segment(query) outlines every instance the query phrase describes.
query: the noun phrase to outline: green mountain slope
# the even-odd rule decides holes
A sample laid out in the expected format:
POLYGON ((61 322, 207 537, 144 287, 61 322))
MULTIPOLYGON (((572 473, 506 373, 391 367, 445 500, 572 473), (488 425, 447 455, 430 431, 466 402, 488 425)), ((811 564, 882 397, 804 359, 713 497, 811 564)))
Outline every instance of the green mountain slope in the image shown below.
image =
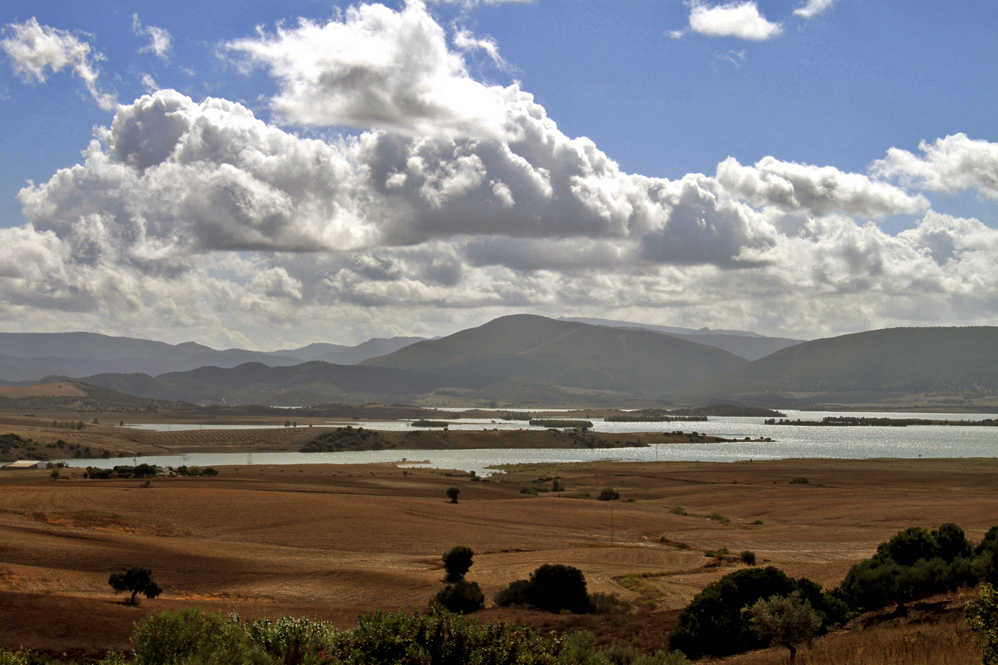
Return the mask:
POLYGON ((421 342, 387 355, 366 360, 360 365, 428 372, 442 376, 473 378, 485 384, 501 382, 516 377, 530 377, 554 386, 614 392, 643 397, 657 397, 746 363, 744 359, 719 349, 644 330, 610 328, 529 315, 515 315, 496 319, 480 327, 462 331, 441 339, 421 342))
POLYGON ((995 394, 998 389, 998 327, 962 327, 940 328, 930 327, 885 329, 805 342, 702 382, 684 393, 685 398, 695 400, 726 398, 745 398, 753 395, 803 393, 838 393, 861 392, 905 394, 924 393, 962 394, 995 394))

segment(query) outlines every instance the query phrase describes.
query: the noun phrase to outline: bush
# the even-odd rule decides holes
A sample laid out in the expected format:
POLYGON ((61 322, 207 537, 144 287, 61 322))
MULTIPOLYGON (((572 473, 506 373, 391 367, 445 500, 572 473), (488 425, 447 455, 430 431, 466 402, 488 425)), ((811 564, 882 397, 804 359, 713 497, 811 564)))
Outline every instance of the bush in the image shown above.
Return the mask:
POLYGON ((331 652, 336 648, 341 635, 336 629, 327 623, 311 621, 303 618, 282 617, 276 620, 264 619, 254 620, 245 625, 251 639, 257 646, 279 662, 289 665, 300 665, 326 662, 325 654, 331 652))
POLYGON ((806 485, 810 484, 809 478, 803 477, 797 477, 788 482, 789 484, 793 484, 806 485))
POLYGON ((716 657, 729 655, 765 646, 766 642, 756 633, 748 619, 740 610, 770 596, 788 596, 796 591, 807 601, 822 619, 822 631, 843 619, 843 605, 828 594, 823 593, 819 584, 805 578, 795 580, 776 568, 770 566, 762 568, 747 568, 729 574, 705 588, 680 613, 678 625, 670 635, 670 645, 695 659, 708 655, 716 657))
POLYGON ((461 491, 458 487, 451 487, 446 490, 446 496, 450 499, 450 503, 458 504, 458 497, 461 491))
POLYGON ((998 591, 990 584, 985 583, 979 590, 975 599, 968 603, 965 608, 965 616, 968 624, 975 633, 981 634, 982 652, 982 660, 984 665, 998 665, 998 591))
POLYGON ((460 614, 468 614, 483 608, 485 600, 478 583, 461 580, 453 584, 449 584, 435 596, 434 603, 442 606, 448 610, 460 614))
POLYGON ((591 604, 586 589, 586 582, 582 571, 576 568, 559 564, 543 564, 532 573, 529 580, 516 580, 499 593, 493 598, 497 606, 504 607, 515 605, 532 606, 542 610, 556 613, 566 610, 576 614, 583 614, 591 612, 591 604))
POLYGON ((837 592, 838 596, 856 610, 874 609, 897 603, 899 615, 905 613, 905 603, 915 599, 965 586, 973 586, 991 573, 992 564, 987 554, 972 558, 970 544, 959 527, 948 522, 932 533, 921 527, 912 527, 899 532, 880 545, 873 557, 853 566, 847 574, 837 592))
POLYGON ((446 578, 448 582, 455 582, 463 579, 473 563, 473 552, 470 548, 463 546, 456 546, 442 556, 445 569, 447 573, 446 578))
POLYGON ((244 624, 217 613, 206 613, 200 608, 195 607, 175 612, 161 612, 148 615, 137 623, 132 637, 137 663, 144 665, 187 665, 194 662, 200 665, 230 665, 250 663, 255 651, 259 653, 260 649, 254 645, 244 624))
POLYGON ((740 557, 741 561, 747 565, 752 566, 756 565, 756 554, 752 551, 746 550, 741 552, 740 557))
POLYGON ((603 489, 598 497, 598 501, 615 501, 620 499, 620 495, 619 492, 612 488, 603 489))

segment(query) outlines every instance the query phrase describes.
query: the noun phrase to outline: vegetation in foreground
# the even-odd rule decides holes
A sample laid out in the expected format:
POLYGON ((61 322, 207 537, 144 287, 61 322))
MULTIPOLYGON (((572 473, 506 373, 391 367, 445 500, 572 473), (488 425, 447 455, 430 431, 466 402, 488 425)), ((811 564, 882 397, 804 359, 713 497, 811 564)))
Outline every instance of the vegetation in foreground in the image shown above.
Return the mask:
MULTIPOLYGON (((139 621, 132 636, 135 665, 462 665, 466 664, 499 665, 614 665, 621 662, 633 665, 683 665, 689 661, 677 652, 638 657, 631 649, 619 647, 597 652, 593 635, 585 632, 562 637, 540 634, 531 629, 499 623, 482 623, 436 608, 426 614, 399 612, 391 613, 377 612, 359 617, 356 630, 341 631, 325 623, 287 617, 245 621, 233 613, 228 616, 194 607, 179 611, 154 613, 139 621)), ((32 655, 0 651, 0 665, 33 665, 32 655)), ((99 665, 126 665, 122 654, 110 653, 99 665)))

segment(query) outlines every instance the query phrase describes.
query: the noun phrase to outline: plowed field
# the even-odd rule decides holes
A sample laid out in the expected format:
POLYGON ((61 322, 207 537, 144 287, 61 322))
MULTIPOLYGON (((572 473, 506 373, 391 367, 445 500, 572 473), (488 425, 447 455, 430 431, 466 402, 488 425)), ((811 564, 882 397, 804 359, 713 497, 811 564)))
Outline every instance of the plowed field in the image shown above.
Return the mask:
POLYGON ((51 481, 44 470, 0 473, 0 646, 82 652, 126 647, 133 622, 146 612, 195 604, 246 616, 305 615, 350 627, 357 614, 377 609, 422 608, 442 586, 441 554, 455 545, 468 545, 476 554, 468 579, 479 582, 487 597, 544 563, 564 563, 583 569, 591 590, 616 593, 640 608, 626 619, 555 617, 524 611, 486 609, 481 616, 595 630, 603 642, 633 634, 643 648, 661 647, 678 610, 703 586, 742 565, 705 557, 705 550, 755 551, 760 564, 772 564, 827 585, 836 585, 851 564, 872 554, 877 544, 904 527, 956 521, 975 539, 998 521, 998 460, 811 460, 737 464, 623 463, 536 467, 479 482, 459 473, 383 466, 222 467, 217 478, 156 478, 144 489, 140 480, 82 480, 80 470, 69 470, 70 479, 51 481), (123 605, 107 584, 108 575, 134 565, 149 567, 166 592, 136 608, 123 605), (559 476, 564 493, 520 494, 521 487, 550 488, 552 476, 559 476), (589 499, 608 486, 619 490, 622 501, 610 503, 589 499), (453 485, 462 490, 457 504, 448 503, 444 491, 453 485), (808 477, 810 485, 788 484, 796 477, 808 477))

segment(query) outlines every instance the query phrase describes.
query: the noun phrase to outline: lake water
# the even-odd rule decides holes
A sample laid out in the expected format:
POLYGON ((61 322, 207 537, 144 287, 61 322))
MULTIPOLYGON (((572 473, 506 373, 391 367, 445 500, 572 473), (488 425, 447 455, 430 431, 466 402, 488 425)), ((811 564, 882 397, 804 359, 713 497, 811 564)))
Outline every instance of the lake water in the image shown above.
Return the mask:
MULTIPOLYGON (((927 458, 998 457, 998 427, 962 426, 852 427, 777 426, 764 424, 764 418, 712 418, 706 422, 655 423, 616 423, 593 419, 593 431, 605 433, 692 431, 734 439, 771 437, 774 442, 743 442, 700 444, 653 444, 645 448, 596 449, 489 449, 453 451, 405 450, 322 453, 277 452, 269 453, 198 453, 181 456, 155 456, 117 459, 65 460, 72 467, 98 466, 109 467, 116 463, 148 463, 163 466, 189 466, 321 464, 343 464, 401 462, 418 466, 465 470, 487 477, 496 465, 522 463, 579 462, 602 460, 641 461, 689 461, 722 462, 803 458, 927 458)), ((980 420, 993 417, 985 414, 946 414, 842 413, 785 411, 790 419, 817 420, 829 415, 847 415, 861 417, 922 418, 937 420, 980 420)), ((529 429, 525 421, 454 420, 450 430, 529 429)), ((366 428, 381 430, 413 430, 406 421, 354 423, 366 428)), ((169 425, 174 428, 199 429, 200 425, 169 425)), ((166 425, 145 425, 145 429, 167 429, 166 425)), ((224 429, 224 425, 204 425, 204 429, 224 429)))

